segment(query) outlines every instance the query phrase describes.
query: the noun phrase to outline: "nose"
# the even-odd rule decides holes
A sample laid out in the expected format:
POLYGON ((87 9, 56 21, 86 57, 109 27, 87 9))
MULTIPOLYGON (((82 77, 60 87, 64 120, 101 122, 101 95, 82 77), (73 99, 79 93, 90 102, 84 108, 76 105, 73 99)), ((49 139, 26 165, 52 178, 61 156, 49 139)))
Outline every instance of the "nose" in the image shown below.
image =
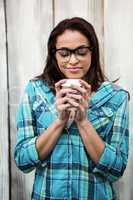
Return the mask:
POLYGON ((79 61, 74 53, 72 53, 70 57, 69 63, 72 64, 77 64, 79 61))

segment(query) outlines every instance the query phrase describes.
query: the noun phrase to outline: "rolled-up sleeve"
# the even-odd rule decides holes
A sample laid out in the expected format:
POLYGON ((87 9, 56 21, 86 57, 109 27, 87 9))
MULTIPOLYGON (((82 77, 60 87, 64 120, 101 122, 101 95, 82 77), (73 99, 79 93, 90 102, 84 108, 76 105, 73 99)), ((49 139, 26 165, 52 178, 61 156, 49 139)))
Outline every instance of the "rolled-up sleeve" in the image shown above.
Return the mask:
POLYGON ((17 113, 16 121, 17 127, 17 142, 14 149, 14 157, 17 167, 24 172, 27 173, 31 171, 36 167, 39 165, 45 165, 45 162, 41 162, 39 158, 38 153, 36 147, 37 134, 36 131, 36 122, 35 118, 33 114, 32 107, 32 100, 35 98, 34 89, 31 82, 30 81, 26 88, 25 92, 18 108, 17 113))
POLYGON ((113 182, 119 179, 123 174, 127 164, 128 155, 129 141, 129 119, 128 100, 128 95, 126 94, 123 99, 122 102, 116 112, 112 129, 111 130, 111 139, 109 143, 105 142, 105 147, 103 152, 98 162, 93 170, 94 173, 99 173, 111 182, 113 182))

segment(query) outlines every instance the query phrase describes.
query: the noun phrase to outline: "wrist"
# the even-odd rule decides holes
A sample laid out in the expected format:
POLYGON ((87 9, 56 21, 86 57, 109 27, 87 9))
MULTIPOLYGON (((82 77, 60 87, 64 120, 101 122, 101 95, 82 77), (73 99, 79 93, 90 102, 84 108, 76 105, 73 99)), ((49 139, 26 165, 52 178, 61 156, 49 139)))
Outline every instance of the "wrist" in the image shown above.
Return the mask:
POLYGON ((65 126, 66 122, 65 120, 62 120, 58 118, 55 120, 55 123, 57 127, 58 129, 58 127, 62 127, 63 128, 65 126))
POLYGON ((79 128, 86 127, 84 126, 88 125, 89 122, 87 118, 80 121, 77 121, 77 125, 79 128))

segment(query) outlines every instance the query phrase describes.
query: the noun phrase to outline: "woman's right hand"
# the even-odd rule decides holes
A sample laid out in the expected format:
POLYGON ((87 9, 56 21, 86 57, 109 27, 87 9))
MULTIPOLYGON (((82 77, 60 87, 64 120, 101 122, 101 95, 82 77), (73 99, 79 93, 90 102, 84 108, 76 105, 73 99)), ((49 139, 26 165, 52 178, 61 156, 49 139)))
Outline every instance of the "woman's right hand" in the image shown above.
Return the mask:
POLYGON ((65 124, 68 121, 70 112, 69 108, 71 107, 70 103, 69 102, 69 97, 67 97, 67 94, 69 93, 73 93, 77 92, 73 89, 69 88, 62 88, 62 84, 66 82, 66 79, 63 79, 59 81, 55 84, 56 96, 56 103, 55 101, 57 111, 58 111, 59 120, 61 120, 61 122, 65 124))
POLYGON ((65 83, 65 79, 59 81, 55 84, 56 96, 56 100, 55 102, 56 108, 58 112, 58 117, 60 121, 61 119, 61 122, 65 124, 68 120, 69 116, 69 112, 68 109, 70 106, 71 105, 67 102, 66 89, 64 89, 62 88, 62 84, 65 83))

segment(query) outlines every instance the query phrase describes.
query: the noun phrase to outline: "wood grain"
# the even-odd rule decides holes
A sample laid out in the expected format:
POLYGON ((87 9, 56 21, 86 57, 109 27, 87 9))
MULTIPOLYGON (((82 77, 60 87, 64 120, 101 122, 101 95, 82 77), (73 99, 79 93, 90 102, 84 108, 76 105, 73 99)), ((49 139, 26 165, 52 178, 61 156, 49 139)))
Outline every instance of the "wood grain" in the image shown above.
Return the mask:
POLYGON ((15 123, 17 109, 20 98, 23 95, 24 89, 29 80, 42 72, 44 66, 46 54, 46 43, 48 36, 49 32, 51 31, 53 22, 52 21, 52 5, 50 1, 27 0, 13 1, 7 0, 7 11, 8 33, 8 45, 9 49, 8 53, 9 71, 9 83, 10 103, 10 123, 11 145, 11 174, 12 178, 11 181, 12 185, 11 190, 11 198, 14 200, 27 200, 31 199, 31 194, 34 176, 34 172, 26 175, 19 171, 15 165, 13 157, 13 152, 16 141, 16 121, 15 123))
POLYGON ((9 186, 10 188, 9 181, 9 149, 9 142, 8 137, 9 139, 8 124, 8 97, 7 78, 7 59, 6 55, 7 51, 6 44, 6 33, 5 14, 4 5, 3 1, 0 1, 0 116, 1 114, 0 121, 0 199, 3 200, 8 200, 9 198, 9 186))
POLYGON ((130 133, 129 154, 128 165, 123 177, 119 181, 116 185, 118 193, 120 200, 133 200, 132 168, 133 170, 133 155, 132 157, 133 149, 133 126, 132 122, 133 116, 133 89, 132 72, 133 66, 132 62, 133 54, 133 36, 132 38, 133 32, 133 0, 122 1, 118 0, 118 1, 113 0, 111 1, 104 1, 104 48, 105 70, 110 80, 115 80, 116 78, 120 78, 118 82, 120 85, 130 92, 131 97, 130 102, 130 133))

